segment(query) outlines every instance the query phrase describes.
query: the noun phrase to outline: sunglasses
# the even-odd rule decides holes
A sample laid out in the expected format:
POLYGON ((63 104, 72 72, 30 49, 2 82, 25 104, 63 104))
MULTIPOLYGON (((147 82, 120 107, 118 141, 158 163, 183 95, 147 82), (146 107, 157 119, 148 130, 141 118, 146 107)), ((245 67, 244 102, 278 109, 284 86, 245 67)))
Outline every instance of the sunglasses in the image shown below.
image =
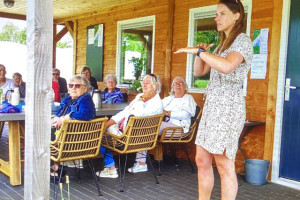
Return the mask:
POLYGON ((54 75, 59 75, 61 74, 55 73, 51 74, 54 75))
POLYGON ((69 88, 71 88, 76 87, 74 88, 78 89, 82 86, 80 85, 84 86, 86 85, 78 84, 69 84, 69 88))

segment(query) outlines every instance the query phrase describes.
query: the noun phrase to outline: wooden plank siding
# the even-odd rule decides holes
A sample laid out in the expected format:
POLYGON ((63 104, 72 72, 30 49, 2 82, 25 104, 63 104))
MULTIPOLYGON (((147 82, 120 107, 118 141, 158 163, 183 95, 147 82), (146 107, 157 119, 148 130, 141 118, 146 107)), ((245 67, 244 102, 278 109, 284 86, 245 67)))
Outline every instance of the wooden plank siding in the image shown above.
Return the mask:
MULTIPOLYGON (((161 77, 163 85, 170 85, 170 81, 176 76, 185 76, 186 72, 186 54, 181 54, 175 55, 172 53, 170 60, 170 74, 164 74, 169 70, 165 68, 167 63, 166 59, 166 50, 168 38, 172 37, 172 52, 178 49, 187 45, 188 41, 188 33, 189 9, 193 8, 217 4, 218 0, 178 0, 174 1, 173 33, 170 37, 170 35, 167 29, 170 17, 168 7, 169 0, 150 0, 146 1, 140 1, 106 9, 81 16, 76 20, 78 21, 76 46, 77 50, 76 65, 75 73, 80 73, 81 68, 85 65, 86 59, 86 28, 90 25, 104 23, 104 56, 103 69, 104 75, 111 73, 115 73, 116 67, 117 25, 118 21, 153 15, 156 15, 156 21, 154 59, 154 73, 161 77)), ((247 119, 267 122, 266 129, 264 126, 255 128, 246 138, 242 145, 246 152, 248 158, 266 159, 270 160, 272 156, 272 148, 276 94, 277 80, 279 44, 274 46, 273 44, 279 41, 280 31, 281 15, 275 18, 275 13, 281 13, 282 0, 276 2, 278 5, 274 6, 275 0, 252 0, 252 7, 251 32, 251 38, 254 29, 269 28, 269 51, 266 78, 261 80, 255 79, 250 79, 250 73, 249 73, 247 90, 246 103, 251 112, 247 114, 247 119), (267 148, 266 152, 261 150, 267 148), (270 64, 272 67, 270 71, 270 64), (269 111, 267 113, 267 106, 269 111)), ((237 171, 243 171, 243 158, 240 152, 238 152, 236 162, 237 171)), ((199 105, 203 106, 203 94, 192 94, 199 105)), ((188 148, 191 153, 191 159, 194 159, 195 151, 195 145, 188 145, 188 148)), ((183 151, 177 153, 178 157, 185 158, 183 151)), ((166 93, 170 88, 163 88, 161 95, 166 93)))

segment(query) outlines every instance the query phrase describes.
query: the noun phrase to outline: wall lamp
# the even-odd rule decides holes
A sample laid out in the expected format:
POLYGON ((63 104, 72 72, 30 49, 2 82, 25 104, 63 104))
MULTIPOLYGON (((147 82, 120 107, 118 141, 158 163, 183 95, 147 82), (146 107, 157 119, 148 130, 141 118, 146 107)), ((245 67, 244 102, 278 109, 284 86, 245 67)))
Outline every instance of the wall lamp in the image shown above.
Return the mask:
POLYGON ((9 8, 13 7, 14 5, 14 0, 4 0, 4 5, 9 8))

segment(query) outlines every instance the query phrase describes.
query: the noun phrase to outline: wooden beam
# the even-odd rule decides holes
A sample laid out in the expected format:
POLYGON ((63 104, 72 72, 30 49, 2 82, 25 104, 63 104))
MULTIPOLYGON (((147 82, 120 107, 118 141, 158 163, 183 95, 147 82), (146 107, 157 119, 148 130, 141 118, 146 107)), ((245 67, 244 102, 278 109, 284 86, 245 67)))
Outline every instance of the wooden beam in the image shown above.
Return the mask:
POLYGON ((50 150, 49 145, 50 141, 51 129, 50 121, 51 115, 50 105, 52 94, 52 75, 52 59, 53 37, 53 0, 27 0, 27 57, 28 55, 27 66, 28 74, 31 74, 31 78, 26 81, 26 94, 25 139, 25 150, 24 191, 24 200, 39 199, 50 199, 50 164, 50 150))
POLYGON ((163 82, 164 88, 164 96, 168 96, 169 94, 170 87, 171 83, 171 74, 172 50, 173 34, 174 16, 174 0, 168 0, 168 16, 169 22, 166 28, 167 30, 166 46, 165 55, 165 63, 164 84, 163 82))
MULTIPOLYGON (((270 47, 270 60, 268 68, 269 72, 268 83, 267 104, 266 123, 264 153, 264 159, 267 160, 272 161, 273 150, 274 136, 275 121, 276 105, 277 90, 278 76, 280 46, 280 42, 281 30, 282 12, 283 0, 273 0, 273 19, 269 38, 271 38, 270 47)), ((269 173, 271 175, 271 169, 269 173)), ((269 168, 272 169, 272 167, 269 168)))
POLYGON ((67 32, 68 34, 68 28, 65 26, 57 35, 55 31, 54 34, 56 34, 54 40, 56 44, 67 32))
POLYGON ((0 12, 0 17, 13 19, 26 20, 26 15, 22 15, 9 13, 0 12))
POLYGON ((74 39, 74 34, 73 36, 74 33, 74 29, 73 31, 74 27, 74 23, 71 21, 67 21, 66 20, 65 25, 70 33, 73 39, 74 39))

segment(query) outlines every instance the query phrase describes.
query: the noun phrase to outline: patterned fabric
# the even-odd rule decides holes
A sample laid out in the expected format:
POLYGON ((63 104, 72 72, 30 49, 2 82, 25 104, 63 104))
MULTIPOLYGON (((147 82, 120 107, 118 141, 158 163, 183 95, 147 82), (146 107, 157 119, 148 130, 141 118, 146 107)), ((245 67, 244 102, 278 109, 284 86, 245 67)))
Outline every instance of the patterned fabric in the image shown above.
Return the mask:
POLYGON ((238 146, 238 140, 244 125, 246 113, 245 108, 245 101, 243 95, 243 82, 246 77, 251 65, 253 55, 252 50, 252 43, 249 37, 242 32, 234 41, 230 48, 222 52, 220 52, 218 56, 222 57, 226 57, 228 53, 233 51, 241 54, 245 61, 230 74, 223 74, 211 68, 210 80, 206 92, 206 100, 204 105, 203 112, 199 126, 195 143, 201 146, 211 153, 216 154, 222 154, 226 149, 226 156, 233 161, 235 160, 236 153, 238 146))
POLYGON ((108 103, 109 98, 112 98, 113 99, 113 103, 120 103, 124 102, 124 100, 123 95, 120 89, 119 88, 115 88, 115 90, 113 92, 109 93, 107 87, 102 93, 101 91, 102 103, 108 103))

